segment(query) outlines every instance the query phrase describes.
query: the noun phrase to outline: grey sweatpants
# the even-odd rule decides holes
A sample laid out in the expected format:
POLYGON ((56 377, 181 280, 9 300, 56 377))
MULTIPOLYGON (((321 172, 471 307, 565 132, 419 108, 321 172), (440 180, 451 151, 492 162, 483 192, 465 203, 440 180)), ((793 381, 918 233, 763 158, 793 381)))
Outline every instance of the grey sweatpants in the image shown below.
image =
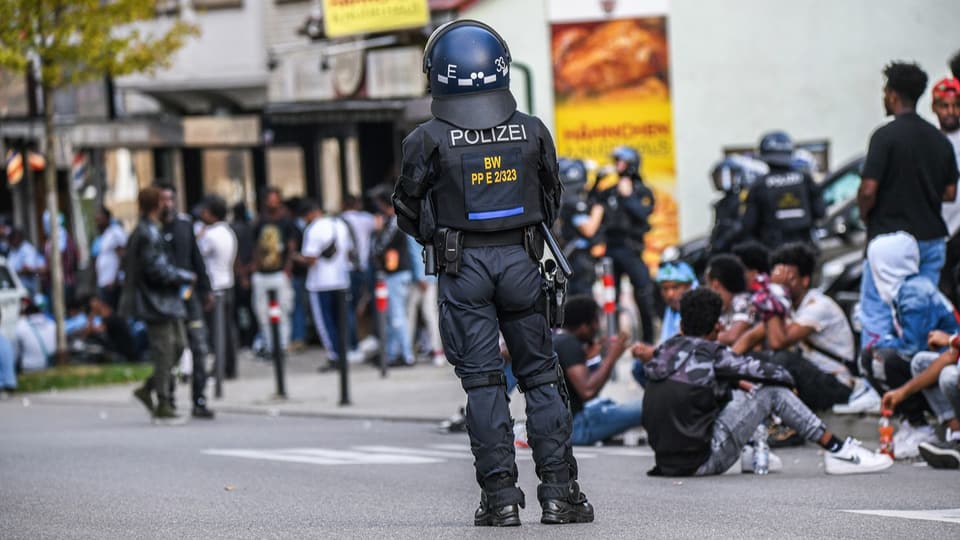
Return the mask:
POLYGON ((711 444, 711 454, 694 474, 698 476, 721 474, 731 467, 740 457, 742 449, 754 434, 758 425, 772 414, 779 416, 787 426, 792 428, 807 440, 817 442, 826 431, 826 426, 792 391, 783 387, 763 386, 749 394, 741 390, 734 390, 732 399, 723 409, 715 422, 711 444))

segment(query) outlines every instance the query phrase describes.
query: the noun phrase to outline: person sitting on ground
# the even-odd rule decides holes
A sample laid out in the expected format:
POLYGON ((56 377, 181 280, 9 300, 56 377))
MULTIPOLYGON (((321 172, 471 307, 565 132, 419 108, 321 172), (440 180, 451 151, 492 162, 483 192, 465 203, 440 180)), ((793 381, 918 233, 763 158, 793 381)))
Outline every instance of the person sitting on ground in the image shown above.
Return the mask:
POLYGON ((918 392, 922 392, 930 406, 945 429, 944 441, 925 441, 918 445, 919 453, 931 467, 956 469, 960 467, 960 395, 958 359, 960 355, 960 334, 949 335, 944 332, 935 330, 928 335, 928 344, 931 349, 940 349, 950 346, 943 353, 929 352, 919 352, 912 358, 911 369, 914 376, 904 384, 884 394, 882 400, 884 409, 892 410, 905 400, 918 392))
POLYGON ((659 286, 661 295, 665 305, 661 323, 661 329, 659 343, 662 343, 679 332, 680 326, 680 319, 679 308, 680 298, 689 290, 698 286, 696 275, 692 267, 684 261, 666 261, 660 263, 656 276, 656 281, 659 286))
POLYGON ((16 354, 21 371, 32 371, 44 369, 50 366, 51 361, 56 350, 56 324, 42 311, 46 304, 46 298, 39 294, 23 305, 22 316, 17 320, 15 335, 16 354))
MULTIPOLYGON (((795 380, 801 400, 813 410, 824 410, 838 404, 857 408, 856 412, 865 412, 878 408, 880 396, 868 384, 854 379, 847 367, 855 357, 855 344, 852 330, 842 309, 834 300, 810 285, 816 263, 816 256, 810 247, 803 243, 791 243, 776 250, 772 257, 773 268, 770 281, 783 288, 793 309, 786 313, 763 313, 763 323, 750 332, 754 339, 765 337, 768 349, 774 353, 768 359, 786 367, 795 380)), ((741 347, 733 347, 737 351, 747 350, 741 347)))
MULTIPOLYGON (((705 288, 688 292, 681 300, 681 335, 675 336, 659 347, 653 360, 644 365, 648 381, 643 401, 643 423, 655 455, 655 467, 647 474, 670 476, 702 476, 725 473, 739 458, 743 471, 752 470, 752 452, 742 450, 761 422, 773 413, 805 438, 825 448, 824 465, 826 474, 850 474, 880 471, 889 468, 893 462, 888 456, 868 451, 852 438, 842 441, 832 434, 823 423, 791 390, 793 379, 785 368, 750 357, 740 356, 716 341, 723 300, 714 292, 705 288)), ((778 469, 771 459, 771 470, 778 469)))
POLYGON ((729 346, 734 344, 738 338, 750 329, 755 319, 751 302, 751 294, 747 292, 746 269, 739 259, 732 255, 722 254, 713 257, 709 260, 705 274, 706 285, 723 299, 723 311, 720 318, 722 329, 718 337, 718 342, 729 346))
POLYGON ((771 267, 770 264, 770 252, 768 248, 759 242, 751 240, 738 244, 734 246, 732 252, 743 264, 746 269, 747 290, 754 291, 758 285, 757 280, 758 276, 763 275, 769 275, 771 267))
POLYGON ((642 400, 619 404, 608 398, 597 397, 611 376, 617 362, 629 347, 630 335, 624 332, 610 338, 604 354, 604 344, 598 339, 600 327, 600 309, 595 300, 589 295, 577 295, 568 299, 564 309, 564 326, 554 336, 554 348, 563 371, 569 395, 573 424, 572 445, 591 445, 640 426, 642 414, 642 400))
MULTIPOLYGON (((960 331, 953 307, 939 290, 935 282, 920 273, 920 248, 914 237, 903 231, 878 236, 871 241, 867 250, 868 265, 878 292, 882 300, 893 313, 895 324, 894 332, 867 344, 860 358, 860 369, 874 387, 883 393, 905 385, 912 377, 911 364, 916 354, 927 349, 929 333, 937 329, 950 335, 960 331)), ((926 421, 926 412, 934 412, 922 393, 915 393, 900 402, 893 411, 904 419, 894 438, 894 455, 899 459, 919 457, 919 443, 936 441, 935 430, 926 421)))

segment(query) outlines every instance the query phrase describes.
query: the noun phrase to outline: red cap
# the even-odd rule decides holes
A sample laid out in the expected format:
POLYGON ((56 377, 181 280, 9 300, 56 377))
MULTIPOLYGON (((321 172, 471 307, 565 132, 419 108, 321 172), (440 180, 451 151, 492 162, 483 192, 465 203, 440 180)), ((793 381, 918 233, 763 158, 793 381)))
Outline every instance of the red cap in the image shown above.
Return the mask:
POLYGON ((881 414, 885 417, 889 417, 892 416, 893 412, 892 410, 888 409, 883 409, 881 414))
POLYGON ((955 78, 946 78, 936 83, 933 87, 932 94, 934 99, 939 99, 945 97, 950 94, 960 95, 960 81, 955 78))

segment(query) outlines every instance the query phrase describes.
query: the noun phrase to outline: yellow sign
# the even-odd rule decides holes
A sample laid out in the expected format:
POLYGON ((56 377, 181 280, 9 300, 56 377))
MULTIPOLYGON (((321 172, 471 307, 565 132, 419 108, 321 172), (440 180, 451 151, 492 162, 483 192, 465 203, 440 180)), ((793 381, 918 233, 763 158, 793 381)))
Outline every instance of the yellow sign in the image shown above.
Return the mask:
MULTIPOLYGON (((639 151, 642 157, 641 175, 655 197, 654 211, 649 220, 650 232, 646 234, 644 260, 651 265, 657 263, 661 251, 679 239, 678 209, 674 194, 676 178, 674 156, 674 140, 669 82, 669 59, 666 36, 666 16, 647 16, 635 18, 592 20, 553 23, 552 28, 552 43, 554 67, 555 122, 557 152, 559 157, 592 160, 601 166, 612 166, 611 153, 617 146, 629 146, 639 151)), ((616 185, 617 175, 613 173, 598 179, 601 190, 616 185)))
POLYGON ((323 0, 323 17, 325 34, 329 37, 335 37, 425 26, 429 21, 430 14, 427 0, 323 0))

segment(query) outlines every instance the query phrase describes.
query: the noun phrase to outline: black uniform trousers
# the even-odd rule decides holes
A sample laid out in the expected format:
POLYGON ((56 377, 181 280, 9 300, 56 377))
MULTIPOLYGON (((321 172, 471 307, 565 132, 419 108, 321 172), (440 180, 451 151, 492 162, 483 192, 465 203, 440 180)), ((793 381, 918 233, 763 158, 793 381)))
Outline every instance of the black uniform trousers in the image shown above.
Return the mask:
POLYGON ((642 340, 647 343, 653 343, 655 338, 653 330, 653 307, 651 293, 652 289, 649 270, 643 260, 640 252, 626 245, 616 245, 612 246, 608 244, 606 255, 612 259, 613 263, 614 280, 617 298, 620 298, 620 284, 625 273, 628 277, 633 287, 634 300, 637 306, 642 333, 642 340))
POLYGON ((596 281, 596 260, 590 253, 588 249, 577 249, 570 254, 569 261, 573 270, 573 274, 570 278, 567 285, 567 290, 568 296, 581 295, 592 295, 593 287, 596 281))
POLYGON ((477 480, 492 507, 524 503, 523 492, 516 486, 517 474, 512 427, 505 384, 493 382, 501 376, 504 365, 499 353, 498 329, 502 333, 512 358, 512 369, 525 393, 527 417, 527 433, 540 483, 537 496, 540 501, 566 498, 578 473, 571 446, 572 417, 561 396, 558 362, 552 348, 552 335, 542 311, 538 309, 541 293, 541 276, 537 265, 520 245, 510 246, 464 248, 458 276, 441 274, 439 281, 440 328, 445 354, 463 383, 467 394, 466 421, 475 463, 477 480), (490 384, 468 388, 468 381, 489 378, 490 384))

